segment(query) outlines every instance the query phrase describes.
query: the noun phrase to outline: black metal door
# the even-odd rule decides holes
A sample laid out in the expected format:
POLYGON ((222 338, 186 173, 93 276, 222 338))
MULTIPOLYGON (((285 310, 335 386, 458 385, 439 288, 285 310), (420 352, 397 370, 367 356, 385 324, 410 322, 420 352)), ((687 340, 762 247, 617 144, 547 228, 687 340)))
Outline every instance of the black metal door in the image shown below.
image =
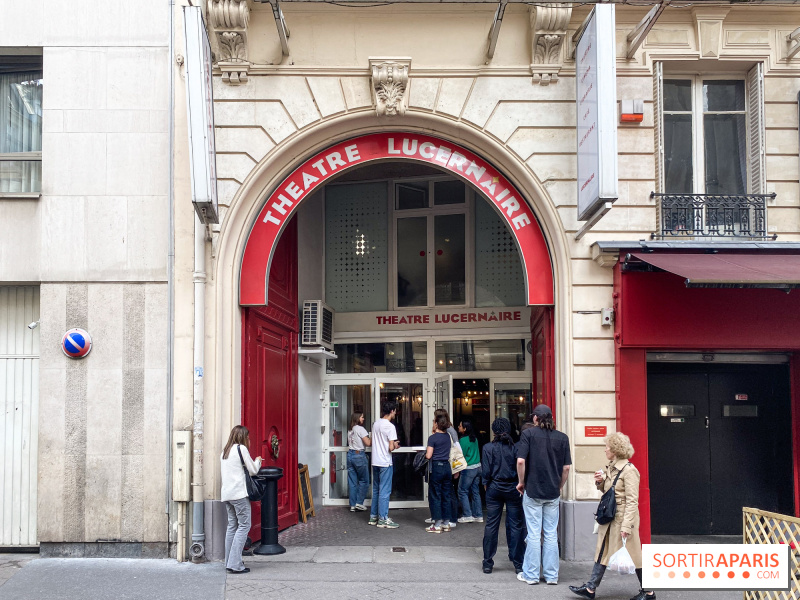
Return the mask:
POLYGON ((648 420, 650 464, 651 518, 653 534, 740 535, 742 525, 741 508, 746 506, 793 515, 790 390, 788 366, 784 365, 702 365, 649 364, 648 369, 648 420))
POLYGON ((705 421, 708 405, 708 374, 690 365, 681 370, 675 370, 673 365, 667 365, 666 373, 661 364, 650 364, 648 370, 648 402, 649 472, 652 533, 661 535, 700 534, 711 534, 711 486, 709 452, 709 432, 705 421))
POLYGON ((741 510, 743 506, 792 515, 791 489, 793 481, 791 443, 791 423, 788 367, 784 365, 738 365, 734 366, 712 366, 709 371, 710 433, 712 532, 721 535, 739 535, 742 531, 741 510))

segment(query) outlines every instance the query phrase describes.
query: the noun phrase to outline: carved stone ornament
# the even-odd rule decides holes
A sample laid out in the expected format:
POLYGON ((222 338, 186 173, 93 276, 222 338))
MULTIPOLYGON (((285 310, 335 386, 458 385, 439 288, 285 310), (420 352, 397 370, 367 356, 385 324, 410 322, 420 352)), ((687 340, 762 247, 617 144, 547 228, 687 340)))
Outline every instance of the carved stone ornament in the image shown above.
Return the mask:
POLYGON ((533 5, 530 9, 530 19, 532 31, 532 59, 531 70, 534 84, 546 85, 557 82, 559 72, 563 64, 563 48, 572 9, 570 4, 558 3, 550 3, 543 5, 533 5))
POLYGON ((250 10, 246 0, 208 0, 207 7, 209 27, 217 43, 217 54, 216 58, 218 66, 222 72, 223 81, 232 85, 238 85, 247 81, 249 66, 247 47, 247 32, 250 10))
POLYGON ((381 116, 388 116, 403 115, 407 107, 409 73, 411 58, 393 59, 374 59, 370 58, 372 85, 375 96, 376 115, 381 116))

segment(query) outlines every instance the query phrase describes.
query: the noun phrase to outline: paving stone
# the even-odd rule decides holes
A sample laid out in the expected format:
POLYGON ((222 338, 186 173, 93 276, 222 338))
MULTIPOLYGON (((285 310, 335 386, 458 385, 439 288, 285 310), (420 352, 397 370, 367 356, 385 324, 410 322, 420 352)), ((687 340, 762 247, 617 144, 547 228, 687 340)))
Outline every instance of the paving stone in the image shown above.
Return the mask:
POLYGON ((286 549, 286 553, 278 555, 254 555, 251 557, 244 557, 248 563, 253 562, 278 562, 282 563, 303 562, 311 562, 319 548, 315 546, 291 546, 286 549))
POLYGON ((313 562, 318 563, 369 563, 373 562, 373 546, 329 546, 327 547, 320 547, 314 556, 313 562))

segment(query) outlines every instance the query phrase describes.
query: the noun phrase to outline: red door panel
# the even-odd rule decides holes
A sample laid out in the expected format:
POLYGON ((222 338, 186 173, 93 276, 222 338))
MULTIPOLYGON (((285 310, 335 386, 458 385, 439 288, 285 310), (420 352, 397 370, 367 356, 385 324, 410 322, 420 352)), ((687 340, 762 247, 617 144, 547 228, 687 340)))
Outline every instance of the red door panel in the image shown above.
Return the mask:
POLYGON ((547 306, 540 306, 533 309, 531 318, 532 352, 533 367, 532 369, 533 405, 543 403, 550 407, 556 418, 555 391, 554 342, 553 337, 553 307, 547 306))
MULTIPOLYGON (((243 340, 243 392, 242 423, 250 429, 251 454, 262 456, 262 466, 276 466, 284 469, 284 477, 278 481, 278 529, 284 529, 297 523, 298 506, 297 433, 297 341, 296 229, 291 222, 276 250, 270 275, 269 305, 264 307, 252 307, 244 309, 243 340), (277 457, 273 450, 273 435, 277 441, 277 457)), ((260 541, 260 503, 253 503, 251 539, 260 541)))

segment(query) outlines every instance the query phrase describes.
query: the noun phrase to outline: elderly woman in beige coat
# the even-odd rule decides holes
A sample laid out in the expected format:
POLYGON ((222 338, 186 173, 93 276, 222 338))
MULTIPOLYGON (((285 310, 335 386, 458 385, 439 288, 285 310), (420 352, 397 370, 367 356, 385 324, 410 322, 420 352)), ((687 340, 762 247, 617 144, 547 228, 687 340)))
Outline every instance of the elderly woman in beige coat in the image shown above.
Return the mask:
MULTIPOLYGON (((614 521, 599 526, 594 566, 588 582, 580 586, 569 586, 570 590, 577 595, 591 599, 595 598, 595 591, 602 579, 611 556, 623 546, 623 541, 636 567, 636 573, 641 587, 642 577, 642 551, 639 533, 640 518, 638 508, 638 503, 640 476, 639 472, 629 460, 634 452, 628 436, 618 432, 605 437, 605 457, 610 461, 604 470, 600 470, 595 473, 595 482, 598 489, 604 493, 610 489, 619 474, 615 489, 615 497, 617 505, 614 521)), ((641 589, 631 600, 655 600, 655 593, 641 589)))

